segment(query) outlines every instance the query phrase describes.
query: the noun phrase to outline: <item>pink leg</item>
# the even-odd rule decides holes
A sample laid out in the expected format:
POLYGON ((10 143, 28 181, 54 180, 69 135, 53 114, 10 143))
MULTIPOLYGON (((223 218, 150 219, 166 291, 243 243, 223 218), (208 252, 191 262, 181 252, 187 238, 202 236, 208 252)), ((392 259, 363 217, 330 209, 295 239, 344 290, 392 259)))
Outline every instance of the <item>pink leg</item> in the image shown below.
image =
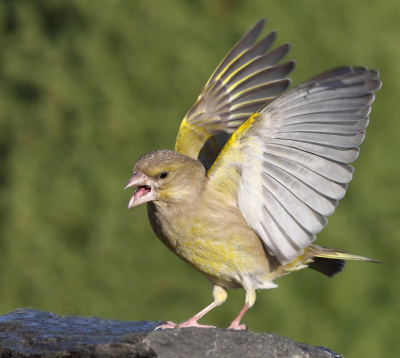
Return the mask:
POLYGON ((244 324, 240 324, 240 322, 245 313, 249 308, 249 304, 247 301, 237 317, 234 319, 228 328, 228 329, 243 330, 247 330, 247 326, 244 324))
POLYGON ((168 321, 161 325, 156 328, 156 330, 161 329, 167 329, 180 328, 191 327, 212 328, 216 328, 215 326, 207 325, 201 325, 196 322, 208 312, 216 306, 217 306, 216 302, 214 302, 208 306, 204 309, 186 321, 179 324, 176 324, 170 321, 168 321))

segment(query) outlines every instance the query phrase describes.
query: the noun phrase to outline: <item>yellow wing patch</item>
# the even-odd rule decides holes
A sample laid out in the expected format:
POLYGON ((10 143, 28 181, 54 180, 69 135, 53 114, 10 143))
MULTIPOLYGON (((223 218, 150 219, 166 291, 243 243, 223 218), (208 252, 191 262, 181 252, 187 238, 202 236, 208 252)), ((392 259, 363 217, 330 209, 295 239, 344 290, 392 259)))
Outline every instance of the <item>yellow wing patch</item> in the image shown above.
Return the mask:
POLYGON ((211 180, 211 184, 215 190, 221 192, 232 200, 236 201, 240 182, 240 173, 238 170, 238 166, 246 161, 246 155, 242 148, 248 140, 243 138, 244 136, 260 116, 259 113, 255 113, 246 120, 232 135, 227 142, 217 158, 207 173, 208 176, 211 180))
POLYGON ((205 142, 210 136, 210 135, 204 127, 200 127, 196 125, 191 124, 187 122, 186 116, 181 123, 176 141, 175 147, 175 151, 188 156, 192 158, 197 158, 198 154, 203 146, 205 142))

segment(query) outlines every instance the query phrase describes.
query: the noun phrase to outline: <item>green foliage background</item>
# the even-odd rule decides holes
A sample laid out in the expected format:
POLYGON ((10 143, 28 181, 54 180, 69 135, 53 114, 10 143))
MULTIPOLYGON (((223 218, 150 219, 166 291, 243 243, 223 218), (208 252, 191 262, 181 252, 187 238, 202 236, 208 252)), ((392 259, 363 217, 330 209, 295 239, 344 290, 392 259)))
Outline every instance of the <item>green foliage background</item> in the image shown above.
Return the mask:
MULTIPOLYGON (((299 61, 293 76, 294 84, 337 65, 363 65, 380 70, 383 87, 378 93, 360 157, 354 165, 356 172, 348 192, 325 229, 318 237, 317 243, 382 260, 386 264, 348 263, 346 271, 331 280, 309 269, 278 279, 279 289, 260 292, 256 304, 243 319, 253 331, 278 333, 310 344, 326 346, 349 357, 398 357, 400 353, 400 289, 400 122, 398 116, 400 61, 400 6, 397 0, 370 1, 276 0, 185 0, 3 0, 0 4, 0 315, 22 306, 51 311, 61 315, 77 315, 128 320, 184 320, 210 303, 212 298, 208 282, 159 243, 150 229, 145 207, 125 210, 131 194, 122 189, 138 156, 154 149, 172 148, 180 122, 220 60, 247 29, 261 17, 268 17, 267 30, 279 30, 278 43, 291 42, 293 47, 288 57, 299 61)), ((202 321, 224 327, 239 311, 244 301, 244 292, 230 291, 227 303, 208 314, 202 321)))

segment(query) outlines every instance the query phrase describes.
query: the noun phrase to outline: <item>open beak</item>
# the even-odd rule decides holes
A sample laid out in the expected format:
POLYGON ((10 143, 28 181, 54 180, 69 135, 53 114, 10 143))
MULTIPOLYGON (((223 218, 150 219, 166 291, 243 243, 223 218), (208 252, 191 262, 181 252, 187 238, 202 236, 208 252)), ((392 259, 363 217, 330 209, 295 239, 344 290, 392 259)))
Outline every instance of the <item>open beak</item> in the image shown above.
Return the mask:
POLYGON ((128 209, 133 207, 150 201, 155 199, 154 193, 154 189, 149 178, 145 175, 140 172, 134 172, 132 176, 127 183, 124 188, 124 189, 136 186, 137 188, 130 200, 128 205, 128 209))

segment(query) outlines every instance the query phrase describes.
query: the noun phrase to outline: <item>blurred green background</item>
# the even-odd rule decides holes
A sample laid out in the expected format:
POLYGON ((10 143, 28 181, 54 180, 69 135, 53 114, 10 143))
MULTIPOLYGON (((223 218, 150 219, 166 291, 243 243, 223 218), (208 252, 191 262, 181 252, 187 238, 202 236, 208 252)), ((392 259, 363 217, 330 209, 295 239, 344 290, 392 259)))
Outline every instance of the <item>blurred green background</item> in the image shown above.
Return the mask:
MULTIPOLYGON (((210 303, 212 299, 210 285, 200 274, 179 260, 162 245, 151 231, 145 206, 126 211, 131 192, 122 190, 138 157, 143 153, 162 148, 172 149, 180 122, 217 65, 242 34, 261 17, 268 17, 267 30, 277 29, 279 33, 277 44, 292 42, 292 50, 287 58, 298 60, 297 68, 292 76, 295 84, 327 69, 341 65, 363 65, 380 70, 383 87, 377 94, 360 157, 354 165, 356 172, 347 194, 316 243, 384 261, 384 265, 350 262, 343 273, 331 280, 312 270, 305 270, 276 280, 280 287, 275 290, 259 292, 256 304, 243 319, 253 331, 278 333, 309 344, 326 346, 349 357, 398 357, 400 353, 400 167, 400 123, 397 113, 400 91, 400 3, 396 0, 375 1, 243 0, 184 1, 138 0, 3 0, 0 4, 0 315, 21 307, 51 311, 61 315, 76 315, 127 320, 184 320, 210 303)), ((201 322, 226 327, 244 304, 244 291, 229 291, 228 302, 208 314, 201 322)))

